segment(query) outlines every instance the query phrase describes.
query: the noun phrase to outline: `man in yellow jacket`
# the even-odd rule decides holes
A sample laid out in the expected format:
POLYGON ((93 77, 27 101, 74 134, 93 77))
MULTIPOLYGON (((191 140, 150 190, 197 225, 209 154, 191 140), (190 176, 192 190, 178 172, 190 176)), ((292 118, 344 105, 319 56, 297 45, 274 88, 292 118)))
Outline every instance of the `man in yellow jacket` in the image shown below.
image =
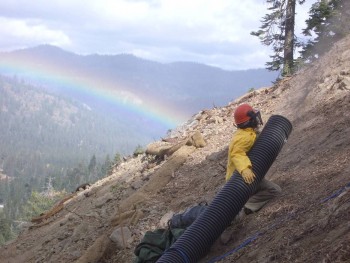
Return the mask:
MULTIPOLYGON (((237 131, 233 135, 232 139, 229 146, 228 158, 226 176, 226 182, 230 179, 236 169, 247 184, 251 184, 255 179, 255 175, 252 170, 252 164, 247 154, 253 145, 257 137, 257 130, 258 126, 263 124, 261 119, 260 112, 253 109, 249 104, 242 104, 234 111, 234 120, 237 127, 237 131)), ((267 202, 281 193, 281 188, 276 184, 263 178, 256 190, 256 191, 247 202, 244 207, 244 212, 248 214, 256 212, 262 208, 267 202)))

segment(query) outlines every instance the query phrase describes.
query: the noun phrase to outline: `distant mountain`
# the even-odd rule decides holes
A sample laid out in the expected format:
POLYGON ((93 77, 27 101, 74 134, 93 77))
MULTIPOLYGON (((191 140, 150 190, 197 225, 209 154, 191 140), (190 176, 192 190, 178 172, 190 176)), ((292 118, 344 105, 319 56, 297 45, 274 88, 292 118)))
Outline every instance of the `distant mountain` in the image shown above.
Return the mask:
MULTIPOLYGON (((1 159, 0 164, 7 167, 6 171, 17 168, 20 175, 24 172, 40 174, 43 167, 62 166, 66 167, 82 160, 87 160, 94 154, 100 159, 107 155, 121 154, 129 155, 139 146, 143 146, 165 135, 167 131, 186 121, 200 110, 224 105, 251 89, 269 85, 276 77, 276 73, 269 72, 264 69, 256 69, 241 71, 226 71, 218 68, 196 63, 180 62, 165 64, 141 59, 128 54, 114 55, 91 55, 83 56, 68 52, 53 46, 46 45, 0 54, 0 130, 2 137, 0 148, 1 159), (38 161, 42 166, 36 166, 26 165, 38 161)), ((12 170, 11 175, 16 175, 17 170, 12 170)))
POLYGON ((105 103, 88 94, 83 95, 74 88, 70 89, 61 85, 71 86, 75 83, 85 89, 84 85, 96 86, 96 90, 100 89, 101 94, 104 90, 103 84, 113 89, 120 90, 121 86, 133 96, 147 103, 147 98, 151 97, 154 104, 160 101, 168 107, 170 111, 176 112, 180 110, 185 116, 182 121, 202 109, 210 108, 214 105, 222 106, 245 93, 252 88, 259 88, 263 86, 269 86, 277 76, 277 72, 270 72, 265 69, 255 69, 239 71, 228 71, 218 68, 196 63, 186 62, 179 62, 164 64, 138 58, 132 55, 125 54, 117 55, 91 55, 83 56, 68 52, 53 46, 45 45, 32 48, 5 53, 0 53, 0 74, 15 75, 26 80, 46 86, 67 96, 71 96, 90 105, 99 107, 105 103))

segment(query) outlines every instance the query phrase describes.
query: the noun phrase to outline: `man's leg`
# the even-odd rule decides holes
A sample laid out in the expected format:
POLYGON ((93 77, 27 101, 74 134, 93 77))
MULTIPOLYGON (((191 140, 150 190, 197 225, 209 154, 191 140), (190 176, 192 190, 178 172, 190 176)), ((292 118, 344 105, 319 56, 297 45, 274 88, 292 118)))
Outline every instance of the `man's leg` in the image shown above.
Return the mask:
POLYGON ((280 186, 272 182, 265 179, 262 179, 255 194, 252 196, 250 198, 245 205, 245 210, 246 214, 249 214, 249 209, 250 211, 251 212, 256 212, 262 208, 268 201, 280 195, 282 190, 281 190, 280 186))

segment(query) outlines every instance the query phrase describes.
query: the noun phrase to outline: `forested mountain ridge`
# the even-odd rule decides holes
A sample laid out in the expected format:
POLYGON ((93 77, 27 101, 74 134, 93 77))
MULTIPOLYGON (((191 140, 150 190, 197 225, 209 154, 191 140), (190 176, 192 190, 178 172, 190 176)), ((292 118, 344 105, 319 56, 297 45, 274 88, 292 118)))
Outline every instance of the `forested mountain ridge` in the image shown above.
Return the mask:
MULTIPOLYGON (((130 148, 136 149, 138 145, 148 143, 150 134, 144 133, 138 133, 133 125, 126 125, 120 117, 106 118, 85 104, 72 99, 49 92, 41 87, 34 86, 16 78, 0 76, 0 203, 1 207, 0 216, 0 243, 4 243, 15 234, 17 225, 28 216, 27 206, 30 198, 36 197, 38 192, 48 191, 49 195, 58 191, 69 192, 74 190, 77 186, 87 182, 91 183, 106 175, 113 161, 119 161, 122 155, 130 155, 130 148)), ((48 199, 38 207, 48 205, 52 200, 48 199)), ((36 208, 39 214, 42 208, 36 208)))
POLYGON ((60 171, 62 167, 69 167, 81 162, 86 162, 95 154, 99 161, 103 160, 108 154, 112 157, 117 153, 124 155, 129 154, 131 146, 135 149, 137 145, 147 143, 148 135, 135 133, 121 121, 114 121, 104 117, 86 105, 79 102, 45 92, 44 90, 6 77, 0 77, 0 84, 0 130, 2 138, 0 148, 2 160, 0 164, 9 176, 19 176, 19 171, 25 170, 27 175, 32 177, 43 176, 43 169, 48 168, 55 172, 55 166, 60 171))
POLYGON ((34 190, 40 192, 47 188, 47 182, 50 181, 51 187, 58 191, 72 191, 81 183, 93 182, 106 175, 110 166, 116 157, 120 158, 129 155, 131 150, 148 142, 150 135, 145 132, 140 134, 133 124, 127 124, 123 122, 122 117, 106 118, 95 110, 73 99, 51 93, 40 87, 36 87, 14 78, 0 77, 0 132, 1 136, 0 143, 0 168, 4 175, 0 183, 0 204, 5 204, 4 210, 7 220, 17 220, 24 216, 22 209, 34 190))
MULTIPOLYGON (((54 90, 62 94, 62 83, 52 82, 50 73, 59 79, 69 77, 74 83, 91 81, 100 82, 101 87, 106 84, 111 85, 113 90, 119 87, 125 87, 127 91, 139 96, 143 94, 153 94, 168 102, 169 107, 180 108, 187 113, 188 118, 197 111, 216 105, 221 107, 234 98, 242 95, 250 89, 270 85, 276 78, 278 73, 259 68, 255 69, 230 71, 198 63, 188 62, 161 63, 138 58, 130 54, 108 55, 78 55, 50 45, 45 45, 32 48, 0 53, 0 74, 13 75, 45 85, 50 85, 50 89, 54 90), (8 68, 8 64, 16 66, 8 68), (211 92, 211 96, 207 96, 207 92, 211 92)), ((89 104, 93 101, 83 98, 73 90, 64 89, 64 94, 72 96, 89 104)), ((95 99, 93 103, 101 107, 101 102, 95 99)))

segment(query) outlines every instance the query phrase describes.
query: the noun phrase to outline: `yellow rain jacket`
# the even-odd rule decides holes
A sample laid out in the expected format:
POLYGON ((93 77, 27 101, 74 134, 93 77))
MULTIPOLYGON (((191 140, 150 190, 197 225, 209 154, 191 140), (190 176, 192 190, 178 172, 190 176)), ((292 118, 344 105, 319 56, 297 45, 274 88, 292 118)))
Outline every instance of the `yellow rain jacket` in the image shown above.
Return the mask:
POLYGON ((230 179, 236 169, 241 175, 242 171, 247 168, 252 168, 252 165, 247 153, 253 145, 256 139, 256 133, 253 128, 249 128, 243 129, 238 128, 236 132, 234 133, 229 146, 227 166, 226 175, 226 182, 230 179))

